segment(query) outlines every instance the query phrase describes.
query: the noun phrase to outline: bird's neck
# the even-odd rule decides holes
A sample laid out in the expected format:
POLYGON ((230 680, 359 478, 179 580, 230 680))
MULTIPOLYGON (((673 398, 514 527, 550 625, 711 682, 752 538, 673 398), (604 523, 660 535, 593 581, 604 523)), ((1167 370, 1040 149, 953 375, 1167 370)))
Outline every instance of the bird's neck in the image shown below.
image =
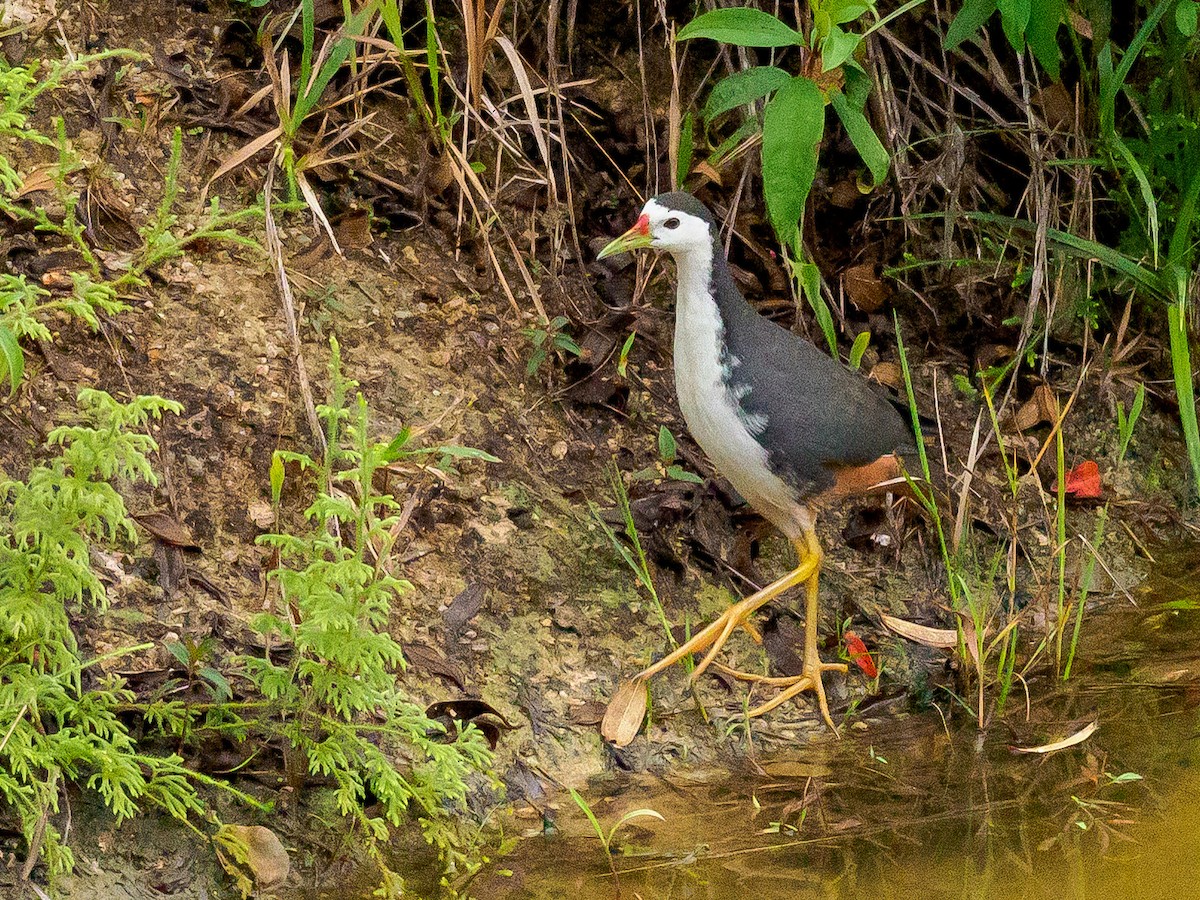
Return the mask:
POLYGON ((715 313, 716 325, 723 332, 743 321, 747 313, 755 315, 736 286, 720 245, 715 240, 708 247, 676 255, 678 279, 676 321, 678 338, 680 326, 696 320, 712 321, 715 313))

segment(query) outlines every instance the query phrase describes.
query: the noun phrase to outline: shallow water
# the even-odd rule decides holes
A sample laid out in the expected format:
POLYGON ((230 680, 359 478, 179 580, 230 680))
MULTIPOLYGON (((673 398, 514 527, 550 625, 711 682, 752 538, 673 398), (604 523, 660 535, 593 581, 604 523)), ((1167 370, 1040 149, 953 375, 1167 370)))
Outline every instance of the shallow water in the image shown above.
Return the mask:
MULTIPOLYGON (((663 815, 665 822, 643 818, 619 832, 613 847, 621 894, 625 898, 924 898, 1056 898, 1200 898, 1200 584, 1194 559, 1173 561, 1174 578, 1157 578, 1137 598, 1137 607, 1124 598, 1088 615, 1077 674, 1064 686, 1045 677, 1031 680, 1028 722, 1022 696, 984 733, 963 719, 946 724, 932 711, 867 723, 867 728, 846 729, 843 741, 824 740, 758 761, 739 772, 675 772, 596 784, 585 795, 607 829, 629 810, 649 806, 663 815), (1013 753, 1009 745, 1035 746, 1066 737, 1095 720, 1099 729, 1080 745, 1046 755, 1013 753)), ((555 834, 525 839, 513 853, 497 862, 512 875, 487 874, 469 888, 475 898, 614 898, 619 892, 599 842, 568 797, 561 806, 555 834)))

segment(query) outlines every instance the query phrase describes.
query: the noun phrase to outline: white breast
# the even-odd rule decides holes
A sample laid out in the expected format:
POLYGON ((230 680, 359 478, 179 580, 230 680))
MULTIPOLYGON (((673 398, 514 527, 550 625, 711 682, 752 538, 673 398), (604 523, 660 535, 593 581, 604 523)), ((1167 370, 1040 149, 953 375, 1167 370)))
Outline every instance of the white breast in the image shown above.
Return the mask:
MULTIPOLYGON (((708 282, 709 261, 689 256, 677 257, 679 276, 674 344, 674 370, 680 407, 691 434, 719 471, 752 506, 790 536, 794 528, 796 512, 793 503, 781 500, 794 496, 794 492, 768 468, 768 453, 755 438, 768 425, 764 417, 745 417, 723 380, 720 349, 723 333, 722 322, 708 282)), ((738 360, 725 360, 736 371, 738 360)))

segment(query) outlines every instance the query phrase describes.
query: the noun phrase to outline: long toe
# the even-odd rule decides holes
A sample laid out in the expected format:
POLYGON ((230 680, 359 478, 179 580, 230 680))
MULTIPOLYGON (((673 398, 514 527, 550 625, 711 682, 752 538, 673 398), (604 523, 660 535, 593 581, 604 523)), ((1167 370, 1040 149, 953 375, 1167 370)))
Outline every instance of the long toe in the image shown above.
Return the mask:
POLYGON ((810 665, 806 663, 804 673, 796 678, 793 683, 786 687, 770 700, 750 711, 748 716, 753 717, 762 715, 804 692, 810 690, 815 693, 823 719, 836 736, 840 736, 830 714, 823 683, 823 673, 828 671, 847 672, 847 665, 838 663, 825 663, 818 661, 810 665))

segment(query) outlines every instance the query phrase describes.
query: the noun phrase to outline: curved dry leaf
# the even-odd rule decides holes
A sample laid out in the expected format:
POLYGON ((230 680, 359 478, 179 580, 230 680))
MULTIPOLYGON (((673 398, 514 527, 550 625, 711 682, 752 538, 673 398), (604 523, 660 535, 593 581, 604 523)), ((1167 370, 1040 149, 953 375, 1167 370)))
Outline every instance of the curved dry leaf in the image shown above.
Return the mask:
POLYGON ((1098 728, 1098 722, 1095 720, 1074 734, 1062 740, 1031 748, 1010 746, 1010 750, 1015 753, 1045 754, 1068 748, 1081 743, 1091 736, 1098 728))
POLYGON ((600 726, 602 736, 618 747, 624 747, 634 739, 640 730, 645 717, 647 705, 647 685, 642 679, 631 679, 623 682, 610 702, 600 726))
POLYGON ((1058 406, 1056 397, 1052 389, 1048 385, 1040 384, 1035 388, 1032 398, 1024 403, 1018 410, 1014 416, 1014 425, 1019 432, 1027 430, 1045 422, 1050 423, 1057 421, 1058 415, 1058 406))
POLYGON ((189 529, 169 513, 156 511, 143 514, 135 514, 131 517, 164 543, 190 550, 199 550, 200 548, 189 529))
POLYGON ((941 629, 925 626, 885 614, 881 616, 881 620, 886 628, 907 639, 931 647, 946 649, 957 647, 958 636, 957 631, 952 629, 941 629))

